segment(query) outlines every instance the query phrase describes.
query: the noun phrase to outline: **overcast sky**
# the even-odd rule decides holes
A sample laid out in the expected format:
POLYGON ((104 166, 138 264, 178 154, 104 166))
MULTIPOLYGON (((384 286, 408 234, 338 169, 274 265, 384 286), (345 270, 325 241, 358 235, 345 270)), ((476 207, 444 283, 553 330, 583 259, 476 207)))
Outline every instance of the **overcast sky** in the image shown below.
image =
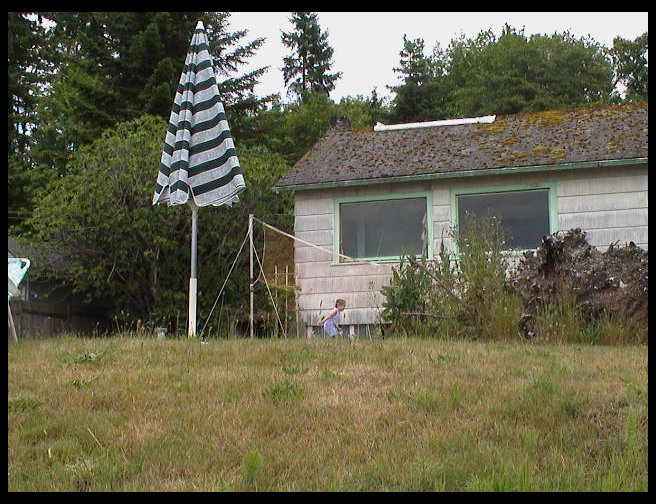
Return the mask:
MULTIPOLYGON (((430 55, 437 42, 445 49, 451 40, 462 34, 469 37, 489 28, 498 36, 505 22, 518 29, 524 28, 526 35, 561 33, 568 30, 576 37, 588 36, 608 47, 612 46, 612 39, 617 36, 632 40, 648 30, 648 12, 642 12, 436 12, 318 12, 318 19, 321 29, 328 32, 328 43, 334 50, 332 72, 343 72, 330 96, 336 101, 345 96, 361 95, 368 97, 375 86, 379 96, 390 96, 386 86, 398 84, 398 76, 392 69, 398 66, 404 33, 409 39, 424 38, 426 55, 430 55)), ((258 95, 281 93, 282 101, 289 102, 281 71, 283 57, 289 54, 289 49, 281 44, 281 31, 292 31, 289 12, 233 12, 230 18, 230 31, 248 29, 249 33, 241 42, 263 36, 267 40, 250 62, 253 67, 270 66, 269 70, 255 90, 258 95)))

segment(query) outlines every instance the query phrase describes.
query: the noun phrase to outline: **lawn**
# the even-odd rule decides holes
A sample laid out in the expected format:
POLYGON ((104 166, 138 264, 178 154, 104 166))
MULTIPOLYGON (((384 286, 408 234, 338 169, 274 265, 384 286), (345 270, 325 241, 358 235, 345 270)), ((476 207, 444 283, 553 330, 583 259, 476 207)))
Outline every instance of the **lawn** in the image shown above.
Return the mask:
POLYGON ((400 339, 379 341, 256 340, 213 340, 205 344, 184 339, 160 340, 125 335, 102 339, 66 337, 8 343, 8 491, 648 491, 648 346, 597 346, 400 339))

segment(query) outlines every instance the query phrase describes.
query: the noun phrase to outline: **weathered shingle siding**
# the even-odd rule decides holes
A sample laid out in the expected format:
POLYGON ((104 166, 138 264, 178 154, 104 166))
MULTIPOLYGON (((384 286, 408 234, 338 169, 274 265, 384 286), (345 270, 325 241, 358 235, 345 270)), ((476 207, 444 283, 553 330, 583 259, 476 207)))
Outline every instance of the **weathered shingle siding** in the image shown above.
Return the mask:
POLYGON ((603 250, 611 243, 616 241, 625 242, 632 241, 643 249, 648 249, 648 167, 644 165, 610 170, 581 171, 569 174, 558 181, 558 219, 559 229, 580 228, 588 233, 588 241, 593 245, 603 250))

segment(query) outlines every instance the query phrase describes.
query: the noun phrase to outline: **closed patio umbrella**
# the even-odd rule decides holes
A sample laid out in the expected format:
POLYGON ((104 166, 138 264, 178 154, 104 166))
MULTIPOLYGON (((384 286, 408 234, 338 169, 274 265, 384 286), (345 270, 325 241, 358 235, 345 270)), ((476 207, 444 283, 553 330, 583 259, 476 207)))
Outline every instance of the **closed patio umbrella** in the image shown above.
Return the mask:
POLYGON ((189 288, 189 313, 188 334, 191 338, 196 335, 197 269, 196 265, 197 213, 199 207, 229 205, 239 201, 238 194, 246 188, 223 106, 220 99, 213 64, 203 23, 199 20, 194 32, 181 76, 171 112, 157 180, 153 203, 171 205, 188 204, 192 212, 191 269, 189 288))

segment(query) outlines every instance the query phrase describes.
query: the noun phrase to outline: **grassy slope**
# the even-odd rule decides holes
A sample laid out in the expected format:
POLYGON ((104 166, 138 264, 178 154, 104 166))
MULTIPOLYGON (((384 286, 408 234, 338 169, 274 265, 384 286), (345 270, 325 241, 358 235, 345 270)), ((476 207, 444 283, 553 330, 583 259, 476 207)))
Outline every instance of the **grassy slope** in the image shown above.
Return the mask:
POLYGON ((648 347, 571 346, 414 340, 359 342, 291 340, 198 342, 120 337, 109 339, 54 339, 8 344, 8 490, 13 491, 91 490, 150 491, 243 491, 518 490, 562 491, 648 490, 648 347))

